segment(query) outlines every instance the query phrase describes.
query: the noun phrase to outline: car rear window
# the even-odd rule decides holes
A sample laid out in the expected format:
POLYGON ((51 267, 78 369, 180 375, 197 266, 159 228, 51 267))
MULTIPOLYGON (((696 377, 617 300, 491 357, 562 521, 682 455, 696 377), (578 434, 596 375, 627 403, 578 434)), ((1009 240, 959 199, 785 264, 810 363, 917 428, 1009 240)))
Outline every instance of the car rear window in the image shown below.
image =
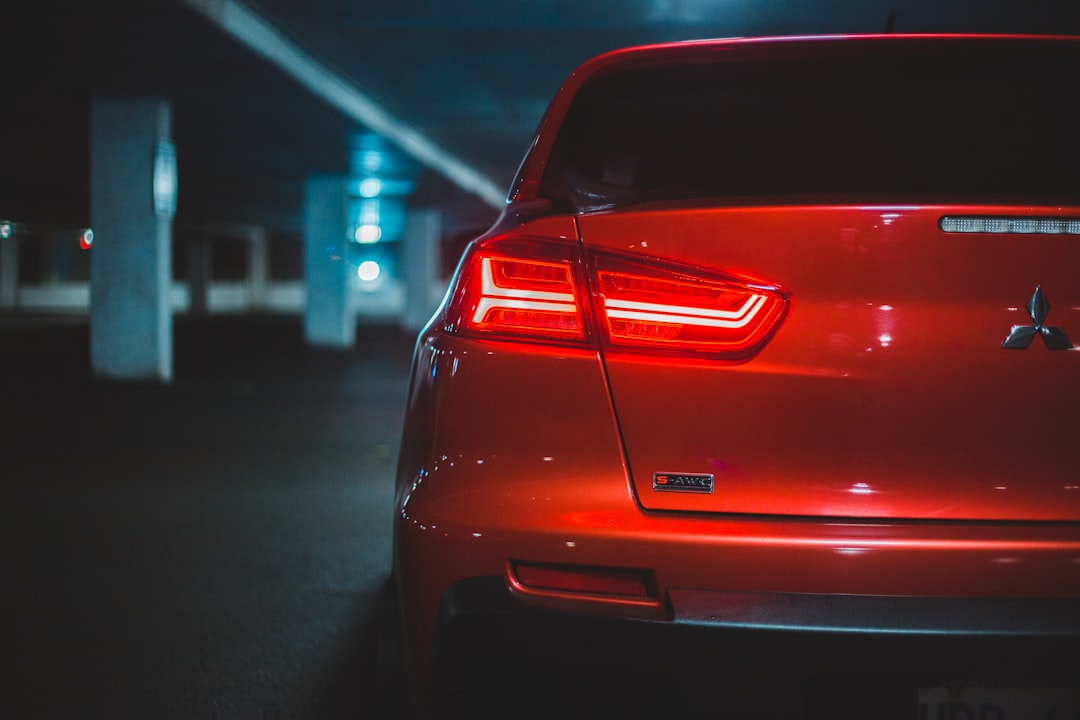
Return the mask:
POLYGON ((542 182, 541 195, 573 210, 586 211, 659 200, 732 196, 831 195, 937 196, 1069 202, 1080 200, 1080 120, 1072 108, 1076 77, 1080 77, 1080 43, 1065 41, 986 41, 917 43, 863 41, 873 52, 830 51, 807 46, 810 52, 787 51, 781 58, 732 59, 737 53, 718 52, 715 59, 612 71, 583 85, 567 113, 542 182))

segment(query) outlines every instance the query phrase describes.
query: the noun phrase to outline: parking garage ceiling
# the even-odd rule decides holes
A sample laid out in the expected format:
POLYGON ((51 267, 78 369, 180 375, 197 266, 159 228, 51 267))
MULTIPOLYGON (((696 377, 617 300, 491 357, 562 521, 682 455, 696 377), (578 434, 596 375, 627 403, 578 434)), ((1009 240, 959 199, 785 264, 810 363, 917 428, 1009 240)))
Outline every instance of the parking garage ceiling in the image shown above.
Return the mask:
MULTIPOLYGON (((304 180, 311 173, 347 173, 349 139, 369 130, 359 120, 319 97, 275 63, 251 51, 199 10, 221 5, 222 0, 109 0, 93 3, 70 0, 35 0, 4 9, 0 45, 0 218, 76 226, 88 223, 89 104, 92 97, 154 95, 172 100, 181 185, 178 220, 257 223, 279 231, 298 230, 304 180)), ((499 189, 507 187, 545 106, 562 80, 577 64, 598 53, 626 45, 707 37, 777 34, 880 32, 894 10, 897 31, 1023 32, 1080 34, 1080 5, 1073 0, 966 0, 944 3, 934 0, 536 0, 513 2, 503 0, 241 0, 243 4, 298 49, 384 108, 392 117, 499 189)), ((418 164, 414 204, 444 208, 449 228, 483 225, 493 217, 492 202, 448 179, 444 170, 418 164)))

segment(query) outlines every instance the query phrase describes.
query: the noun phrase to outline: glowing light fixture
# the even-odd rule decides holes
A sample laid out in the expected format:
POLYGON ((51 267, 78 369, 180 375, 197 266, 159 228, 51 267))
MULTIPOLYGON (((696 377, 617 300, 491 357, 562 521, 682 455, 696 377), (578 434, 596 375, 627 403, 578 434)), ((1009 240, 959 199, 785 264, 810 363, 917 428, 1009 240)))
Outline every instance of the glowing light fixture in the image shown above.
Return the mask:
POLYGON ((361 197, 368 198, 372 198, 378 196, 382 189, 382 181, 377 178, 366 178, 359 183, 359 193, 361 197))
POLYGON ((378 263, 372 260, 362 262, 358 267, 357 274, 360 280, 364 282, 372 282, 378 279, 381 273, 381 269, 378 263))
POLYGON ((356 229, 354 236, 356 242, 363 244, 370 244, 378 242, 382 236, 382 230, 380 226, 376 224, 361 224, 356 229))

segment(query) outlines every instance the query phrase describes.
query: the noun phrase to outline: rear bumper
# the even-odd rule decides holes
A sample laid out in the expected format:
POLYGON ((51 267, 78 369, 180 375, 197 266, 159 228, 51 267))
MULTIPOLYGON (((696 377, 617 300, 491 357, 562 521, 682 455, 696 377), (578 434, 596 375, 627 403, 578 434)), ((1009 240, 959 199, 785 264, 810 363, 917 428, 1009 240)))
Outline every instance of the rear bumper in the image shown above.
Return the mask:
POLYGON ((415 491, 396 526, 395 569, 401 599, 405 651, 415 689, 422 695, 444 683, 490 687, 514 665, 562 674, 555 686, 596 680, 598 672, 611 680, 614 694, 628 682, 692 692, 724 680, 738 693, 750 687, 757 698, 778 678, 812 690, 834 682, 846 687, 881 682, 903 697, 915 697, 918 688, 955 679, 1042 685, 1080 679, 1080 538, 1074 525, 852 522, 645 513, 614 492, 572 495, 557 484, 515 480, 502 483, 498 495, 460 491, 449 498, 415 491), (616 595, 575 591, 573 583, 531 584, 514 574, 521 565, 550 568, 587 578, 595 570, 643 577, 644 593, 616 595), (480 500, 498 499, 494 511, 480 500))
MULTIPOLYGON (((1080 541, 1076 526, 821 522, 646 513, 607 494, 568 497, 553 484, 505 482, 494 512, 478 501, 485 496, 461 493, 447 510, 416 492, 396 526, 395 569, 402 604, 403 638, 413 686, 422 695, 442 684, 489 687, 515 685, 494 680, 518 666, 561 675, 550 687, 585 682, 591 690, 599 674, 610 680, 615 696, 627 682, 691 693, 725 680, 737 694, 750 687, 757 698, 779 677, 802 688, 883 684, 898 696, 915 697, 919 688, 955 679, 1036 685, 1080 679, 1080 541), (579 591, 574 580, 608 575, 644 579, 621 594, 579 591), (523 566, 550 568, 567 580, 530 582, 515 571, 523 566)), ((532 683, 529 669, 519 679, 532 683)))
POLYGON ((996 683, 1006 686, 1071 687, 1080 685, 1080 617, 1076 600, 894 597, 768 593, 730 593, 672 590, 668 594, 670 620, 629 619, 568 613, 529 606, 514 598, 503 577, 481 577, 456 582, 445 595, 440 608, 434 668, 437 689, 466 687, 475 695, 501 698, 498 703, 562 692, 596 692, 605 702, 615 702, 631 688, 633 698, 653 698, 671 708, 700 709, 722 697, 726 706, 771 717, 872 711, 874 717, 914 717, 919 688, 951 682, 996 683))

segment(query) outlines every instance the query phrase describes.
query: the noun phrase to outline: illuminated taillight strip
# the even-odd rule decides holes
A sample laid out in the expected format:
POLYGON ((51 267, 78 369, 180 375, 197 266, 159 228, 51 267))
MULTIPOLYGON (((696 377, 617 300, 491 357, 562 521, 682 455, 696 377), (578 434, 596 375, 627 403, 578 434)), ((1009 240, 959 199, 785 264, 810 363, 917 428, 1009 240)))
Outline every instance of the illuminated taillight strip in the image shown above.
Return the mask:
POLYGON ((477 309, 473 317, 473 322, 482 322, 488 311, 494 308, 516 310, 572 314, 576 312, 576 306, 571 303, 559 303, 538 301, 516 300, 505 297, 490 298, 486 297, 481 299, 477 305, 477 309))
POLYGON ((766 302, 766 296, 755 294, 749 297, 742 307, 734 311, 714 310, 690 307, 605 299, 604 305, 607 316, 614 319, 664 323, 677 323, 710 327, 731 328, 735 329, 745 327, 751 323, 766 302))
POLYGON ((481 262, 481 296, 472 319, 474 323, 481 323, 489 311, 494 308, 546 312, 576 314, 577 308, 573 294, 556 292, 505 288, 496 284, 490 258, 484 257, 481 262))
POLYGON ((939 224, 942 231, 952 233, 1019 234, 1035 234, 1080 235, 1080 218, 1009 217, 999 216, 942 216, 939 224))

